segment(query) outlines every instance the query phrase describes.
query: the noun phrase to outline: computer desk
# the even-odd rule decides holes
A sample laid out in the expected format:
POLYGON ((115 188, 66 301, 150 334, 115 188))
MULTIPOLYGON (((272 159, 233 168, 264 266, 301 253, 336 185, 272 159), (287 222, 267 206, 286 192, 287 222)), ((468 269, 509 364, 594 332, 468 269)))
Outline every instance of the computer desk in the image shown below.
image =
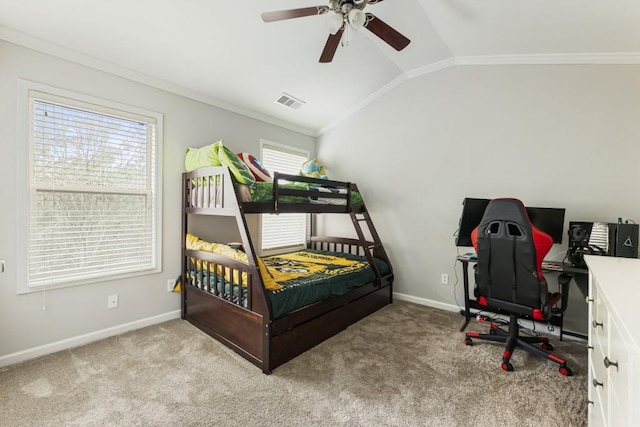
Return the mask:
MULTIPOLYGON (((566 304, 570 279, 574 280, 581 292, 586 297, 588 294, 588 269, 575 267, 573 265, 555 261, 543 261, 542 266, 543 271, 552 272, 556 272, 570 276, 561 287, 562 297, 566 304)), ((465 318, 460 329, 461 332, 465 330, 472 317, 478 313, 472 313, 472 309, 477 311, 499 313, 503 312, 499 309, 483 306, 470 298, 469 289, 469 275, 468 270, 469 264, 476 264, 477 258, 466 255, 457 256, 457 261, 462 263, 463 272, 464 302, 465 306, 461 313, 465 318)), ((562 340, 563 334, 563 330, 564 310, 560 313, 552 316, 548 321, 551 325, 560 327, 560 340, 562 340)))

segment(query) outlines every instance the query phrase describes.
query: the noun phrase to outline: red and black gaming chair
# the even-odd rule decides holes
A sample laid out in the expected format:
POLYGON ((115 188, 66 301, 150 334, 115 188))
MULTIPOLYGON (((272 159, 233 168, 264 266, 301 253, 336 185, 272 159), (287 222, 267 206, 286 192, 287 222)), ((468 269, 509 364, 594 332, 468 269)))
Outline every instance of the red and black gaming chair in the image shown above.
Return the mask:
POLYGON ((481 305, 495 309, 510 316, 509 332, 502 330, 492 322, 489 334, 466 332, 465 344, 472 345, 473 338, 507 343, 502 360, 502 370, 512 371, 513 367, 510 360, 515 348, 519 347, 534 355, 548 359, 560 365, 559 372, 567 377, 573 374, 564 359, 550 353, 553 348, 546 337, 536 336, 519 336, 518 318, 525 318, 537 321, 548 321, 552 313, 552 307, 560 302, 562 294, 558 293, 550 294, 541 269, 542 261, 550 249, 553 243, 550 236, 534 227, 531 223, 525 208, 520 200, 506 198, 492 200, 488 205, 479 226, 472 233, 472 239, 478 260, 475 274, 476 286, 475 293, 477 302, 481 305), (542 343, 541 348, 532 345, 542 343))

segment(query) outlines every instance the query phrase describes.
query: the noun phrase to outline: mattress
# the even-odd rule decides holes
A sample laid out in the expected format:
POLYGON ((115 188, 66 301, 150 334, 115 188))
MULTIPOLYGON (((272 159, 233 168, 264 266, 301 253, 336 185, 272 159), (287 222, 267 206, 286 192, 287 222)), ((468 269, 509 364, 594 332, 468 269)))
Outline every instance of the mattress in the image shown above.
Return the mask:
MULTIPOLYGON (((362 256, 325 251, 307 249, 294 252, 261 258, 269 272, 282 288, 274 291, 266 290, 266 294, 271 304, 272 319, 276 319, 308 305, 347 293, 353 289, 375 281, 375 275, 366 258, 362 256)), ((219 297, 246 307, 246 288, 237 285, 232 286, 221 277, 213 273, 209 274, 205 272, 194 272, 190 274, 197 287, 211 293, 217 292, 219 297)), ((389 266, 382 260, 374 258, 375 263, 381 275, 390 274, 389 266)))
MULTIPOLYGON (((374 281, 375 275, 365 257, 356 255, 307 249, 300 251, 263 258, 264 263, 278 284, 282 285, 283 289, 266 292, 271 303, 272 317, 277 318, 310 304, 345 294, 353 289, 374 281)), ((381 275, 389 274, 389 267, 383 260, 373 258, 381 275)))

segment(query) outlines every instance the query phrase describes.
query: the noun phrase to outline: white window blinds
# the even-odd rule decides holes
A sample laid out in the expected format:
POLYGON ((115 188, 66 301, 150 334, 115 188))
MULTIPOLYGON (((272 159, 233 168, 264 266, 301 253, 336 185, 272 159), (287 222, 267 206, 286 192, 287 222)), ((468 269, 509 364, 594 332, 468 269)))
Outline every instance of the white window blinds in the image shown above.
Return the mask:
MULTIPOLYGON (((261 252, 271 252, 289 248, 305 247, 306 243, 307 223, 307 214, 285 214, 271 215, 263 214, 261 225, 261 252)), ((296 175, 300 172, 302 164, 309 159, 309 152, 263 143, 262 148, 262 164, 270 171, 296 175)))
POLYGON ((59 285, 156 269, 159 265, 159 233, 156 126, 156 118, 100 106, 37 91, 29 91, 29 161, 28 286, 59 285))

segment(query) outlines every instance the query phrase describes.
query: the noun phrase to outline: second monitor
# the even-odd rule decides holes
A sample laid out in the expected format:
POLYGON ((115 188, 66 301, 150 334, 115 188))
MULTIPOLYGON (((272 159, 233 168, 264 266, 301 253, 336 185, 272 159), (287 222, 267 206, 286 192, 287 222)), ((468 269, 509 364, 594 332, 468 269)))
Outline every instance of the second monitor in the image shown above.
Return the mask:
MULTIPOLYGON (((558 244, 562 243, 564 226, 565 208, 552 208, 526 207, 530 219, 533 225, 551 236, 554 243, 558 244)), ((460 218, 458 234, 456 240, 456 246, 472 246, 471 237, 471 233, 479 224, 490 199, 465 198, 463 202, 463 210, 460 218)))

